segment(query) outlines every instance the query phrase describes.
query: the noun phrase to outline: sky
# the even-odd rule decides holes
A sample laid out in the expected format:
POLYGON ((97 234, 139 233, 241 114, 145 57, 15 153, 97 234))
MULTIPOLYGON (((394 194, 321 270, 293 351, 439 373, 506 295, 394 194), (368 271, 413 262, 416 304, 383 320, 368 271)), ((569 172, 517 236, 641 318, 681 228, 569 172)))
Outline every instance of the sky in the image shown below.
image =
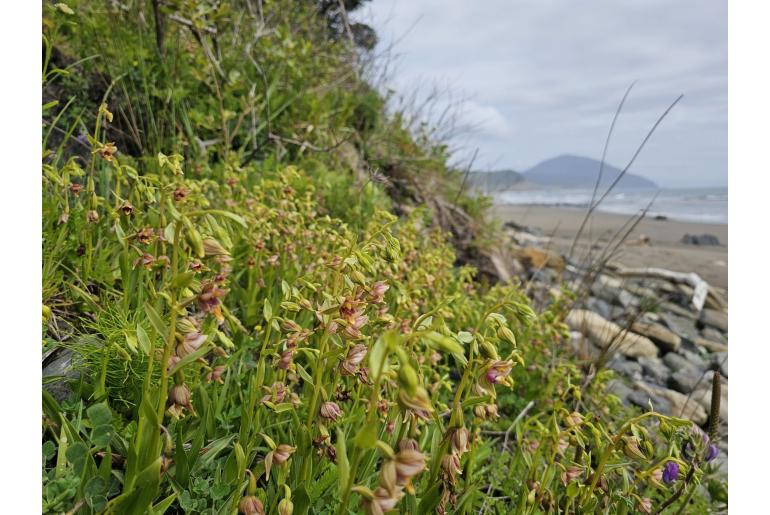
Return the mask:
POLYGON ((372 0, 351 16, 374 26, 380 39, 377 53, 391 46, 393 58, 386 84, 399 95, 410 95, 415 89, 425 96, 433 86, 464 101, 458 113, 459 125, 476 127, 452 138, 459 160, 479 149, 473 169, 513 169, 521 172, 546 159, 569 153, 599 159, 615 111, 629 84, 636 81, 616 125, 606 162, 623 169, 655 121, 681 93, 685 96, 662 122, 629 172, 648 177, 663 187, 719 187, 727 185, 727 1, 717 0, 372 0))

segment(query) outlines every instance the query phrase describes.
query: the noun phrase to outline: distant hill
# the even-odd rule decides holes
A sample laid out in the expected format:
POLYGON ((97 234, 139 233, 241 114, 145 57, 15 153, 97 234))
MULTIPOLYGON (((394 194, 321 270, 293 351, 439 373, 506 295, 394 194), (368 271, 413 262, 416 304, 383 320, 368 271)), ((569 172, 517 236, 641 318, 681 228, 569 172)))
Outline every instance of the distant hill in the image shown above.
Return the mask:
MULTIPOLYGON (((542 162, 533 167, 520 175, 527 181, 542 186, 569 188, 592 189, 596 183, 600 162, 594 159, 571 155, 563 155, 542 162)), ((618 182, 617 189, 654 189, 659 188, 654 182, 638 175, 628 173, 618 182)), ((621 174, 621 170, 605 162, 600 188, 606 188, 621 174)))
POLYGON ((484 192, 491 192, 507 190, 515 187, 519 187, 524 183, 524 179, 520 173, 512 170, 499 170, 501 171, 479 172, 470 172, 468 176, 468 181, 471 186, 484 192))

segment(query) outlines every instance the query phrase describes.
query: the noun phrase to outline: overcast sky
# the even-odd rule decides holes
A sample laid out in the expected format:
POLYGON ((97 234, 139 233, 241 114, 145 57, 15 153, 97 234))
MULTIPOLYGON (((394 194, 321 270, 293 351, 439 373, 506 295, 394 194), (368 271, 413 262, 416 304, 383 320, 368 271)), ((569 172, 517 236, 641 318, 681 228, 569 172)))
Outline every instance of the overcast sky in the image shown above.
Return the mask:
POLYGON ((377 29, 381 49, 395 42, 396 64, 389 83, 399 94, 407 94, 416 87, 426 93, 432 85, 452 90, 454 98, 467 98, 460 121, 477 125, 477 131, 457 137, 455 143, 469 152, 479 148, 475 169, 512 169, 523 171, 541 161, 565 153, 599 158, 616 107, 630 82, 637 81, 617 124, 607 161, 622 169, 655 120, 681 92, 685 96, 664 121, 630 171, 668 187, 719 186, 727 185, 727 1, 716 0, 374 0, 353 15, 377 29))

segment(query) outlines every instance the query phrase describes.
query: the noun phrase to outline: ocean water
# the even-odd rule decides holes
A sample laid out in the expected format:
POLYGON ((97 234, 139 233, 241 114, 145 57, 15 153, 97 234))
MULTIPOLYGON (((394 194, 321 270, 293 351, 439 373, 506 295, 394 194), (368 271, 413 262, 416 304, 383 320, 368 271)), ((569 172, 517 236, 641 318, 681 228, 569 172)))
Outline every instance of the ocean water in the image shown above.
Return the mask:
MULTIPOLYGON (((727 188, 692 188, 686 189, 635 190, 613 190, 604 200, 596 211, 629 215, 637 214, 646 207, 651 200, 655 199, 647 215, 652 217, 660 215, 676 220, 720 224, 728 224, 728 197, 727 188)), ((587 208, 592 196, 592 190, 568 189, 555 189, 541 190, 533 189, 531 190, 512 190, 492 194, 496 202, 502 204, 517 204, 540 205, 587 208)))

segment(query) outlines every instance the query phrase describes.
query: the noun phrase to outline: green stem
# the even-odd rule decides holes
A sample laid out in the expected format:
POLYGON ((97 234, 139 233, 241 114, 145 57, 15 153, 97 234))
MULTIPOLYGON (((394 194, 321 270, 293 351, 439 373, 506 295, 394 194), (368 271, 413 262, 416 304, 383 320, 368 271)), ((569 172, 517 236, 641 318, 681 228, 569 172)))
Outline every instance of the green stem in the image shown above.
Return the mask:
MULTIPOLYGON (((176 325, 179 309, 177 296, 177 290, 172 291, 172 301, 170 309, 168 332, 164 348, 163 358, 161 362, 161 379, 159 395, 158 418, 162 421, 165 410, 165 406, 168 396, 168 363, 175 343, 176 331, 176 325)), ((179 244, 183 225, 180 220, 176 225, 173 245, 171 266, 172 276, 171 285, 175 282, 177 275, 179 252, 179 244)))

